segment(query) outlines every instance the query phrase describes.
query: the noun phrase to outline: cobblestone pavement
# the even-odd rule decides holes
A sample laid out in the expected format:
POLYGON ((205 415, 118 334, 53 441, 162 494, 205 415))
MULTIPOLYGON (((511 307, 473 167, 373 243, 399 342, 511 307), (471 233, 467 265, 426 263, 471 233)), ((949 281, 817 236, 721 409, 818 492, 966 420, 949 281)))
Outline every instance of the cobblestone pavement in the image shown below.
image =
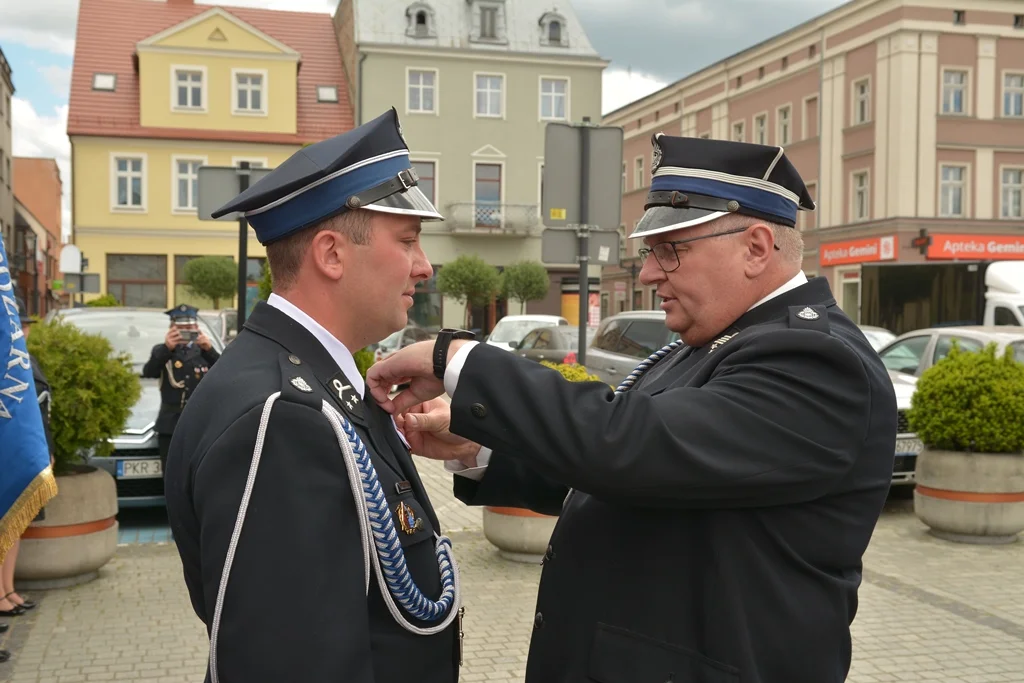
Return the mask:
MULTIPOLYGON (((883 516, 865 560, 865 578, 854 628, 854 662, 848 683, 894 683, 906 681, 977 683, 1024 681, 1024 543, 994 547, 955 545, 930 537, 913 515, 909 501, 894 501, 883 516)), ((77 681, 131 680, 139 682, 198 683, 203 680, 207 650, 206 632, 191 611, 173 544, 119 546, 117 556, 104 568, 100 579, 79 587, 30 594, 42 604, 29 615, 8 620, 13 627, 0 645, 16 652, 13 660, 0 666, 0 683, 69 683, 77 681)), ((468 510, 451 499, 451 480, 439 463, 419 461, 420 469, 455 547, 462 571, 466 606, 466 661, 461 680, 469 682, 520 683, 523 679, 540 567, 504 561, 482 535, 480 510, 468 510)))

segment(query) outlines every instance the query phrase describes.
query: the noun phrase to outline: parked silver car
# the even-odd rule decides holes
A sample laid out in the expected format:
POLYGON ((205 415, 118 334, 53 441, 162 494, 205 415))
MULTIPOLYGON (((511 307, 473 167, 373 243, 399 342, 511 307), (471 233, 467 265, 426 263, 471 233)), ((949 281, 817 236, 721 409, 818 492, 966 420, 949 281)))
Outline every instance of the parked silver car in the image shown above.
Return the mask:
MULTIPOLYGON (((135 372, 140 375, 141 395, 133 407, 123 433, 112 440, 115 450, 110 457, 96 457, 87 453, 86 464, 107 470, 115 478, 119 507, 141 507, 160 506, 164 504, 163 482, 157 435, 154 428, 161 401, 158 380, 141 377, 141 372, 154 346, 163 342, 169 326, 169 318, 161 309, 117 307, 82 307, 50 312, 47 321, 58 314, 67 322, 88 333, 98 333, 110 341, 116 353, 127 352, 135 372)), ((214 348, 221 354, 224 350, 224 342, 205 320, 199 319, 200 329, 209 337, 214 348)))
POLYGON ((898 413, 898 429, 893 480, 893 485, 912 485, 915 480, 916 458, 923 448, 923 444, 909 426, 907 415, 918 378, 929 368, 946 356, 956 340, 962 350, 979 351, 990 342, 995 342, 1001 353, 1007 346, 1013 348, 1017 361, 1024 362, 1024 327, 1002 326, 965 326, 928 328, 911 331, 897 337, 879 351, 879 356, 889 372, 896 393, 898 413))
POLYGON ((602 320, 586 352, 585 365, 591 373, 595 374, 604 382, 616 386, 632 372, 640 362, 659 349, 681 337, 665 326, 665 311, 644 310, 617 313, 602 320))

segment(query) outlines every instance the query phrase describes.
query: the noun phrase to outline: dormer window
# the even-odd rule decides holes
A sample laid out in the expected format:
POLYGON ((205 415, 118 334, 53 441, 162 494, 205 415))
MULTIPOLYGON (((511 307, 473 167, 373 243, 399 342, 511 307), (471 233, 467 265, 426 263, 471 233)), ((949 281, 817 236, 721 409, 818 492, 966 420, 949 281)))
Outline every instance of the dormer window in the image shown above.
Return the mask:
POLYGON ((433 9, 425 2, 415 2, 406 9, 407 24, 406 36, 418 38, 431 38, 436 37, 435 29, 434 14, 433 9))
POLYGON ((116 75, 108 73, 94 73, 92 87, 94 90, 107 91, 114 91, 116 86, 116 75))
POLYGON ((567 24, 565 18, 559 14, 554 12, 548 12, 542 16, 539 22, 540 30, 540 41, 541 45, 560 47, 568 47, 567 24))
POLYGON ((506 43, 505 10, 505 0, 472 0, 472 30, 471 39, 475 41, 494 43, 506 43))

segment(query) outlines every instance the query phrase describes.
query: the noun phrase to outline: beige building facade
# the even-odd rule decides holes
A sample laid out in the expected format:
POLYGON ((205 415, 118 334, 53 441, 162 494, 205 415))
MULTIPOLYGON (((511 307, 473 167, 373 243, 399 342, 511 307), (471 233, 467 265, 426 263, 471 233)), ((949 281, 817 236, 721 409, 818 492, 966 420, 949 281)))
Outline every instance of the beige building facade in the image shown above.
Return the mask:
MULTIPOLYGON (((856 0, 690 76, 604 117, 604 125, 623 126, 625 137, 623 168, 623 229, 628 234, 641 216, 649 183, 652 133, 739 140, 783 147, 805 181, 819 208, 801 213, 799 226, 805 237, 804 272, 827 277, 842 308, 857 322, 861 296, 861 271, 864 264, 1024 259, 1024 3, 1014 0, 856 0)), ((622 268, 606 267, 602 285, 602 313, 659 306, 653 291, 637 282, 636 244, 628 243, 622 268)))
MULTIPOLYGON (((423 285, 410 314, 412 321, 429 328, 464 325, 465 306, 436 293, 436 274, 449 262, 463 254, 475 254, 498 268, 520 260, 541 261, 541 175, 543 167, 545 128, 549 122, 579 122, 586 116, 596 123, 600 119, 602 70, 607 64, 592 48, 572 9, 535 0, 437 0, 414 2, 403 0, 341 0, 334 19, 358 124, 395 107, 423 189, 447 220, 424 223, 423 247, 435 266, 435 277, 423 285)), ((578 315, 578 269, 570 264, 548 264, 551 284, 546 300, 528 303, 527 312, 578 315)), ((520 313, 519 302, 496 301, 472 311, 472 326, 488 330, 504 313, 520 313)), ((594 294, 600 270, 592 271, 594 294)))
POLYGON ((11 68, 1 48, 0 50, 0 229, 6 252, 12 255, 15 214, 13 187, 13 171, 12 110, 11 103, 14 90, 11 68))

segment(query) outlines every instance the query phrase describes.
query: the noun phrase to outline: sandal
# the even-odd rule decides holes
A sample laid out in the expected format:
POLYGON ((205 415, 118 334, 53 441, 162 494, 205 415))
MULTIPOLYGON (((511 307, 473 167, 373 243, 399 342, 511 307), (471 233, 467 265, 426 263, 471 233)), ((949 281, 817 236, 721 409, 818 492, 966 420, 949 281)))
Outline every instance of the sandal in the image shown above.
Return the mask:
POLYGON ((23 610, 27 611, 33 609, 37 606, 36 602, 29 600, 24 600, 20 603, 10 600, 10 596, 16 595, 16 591, 12 591, 3 597, 8 600, 17 607, 21 607, 23 610))

